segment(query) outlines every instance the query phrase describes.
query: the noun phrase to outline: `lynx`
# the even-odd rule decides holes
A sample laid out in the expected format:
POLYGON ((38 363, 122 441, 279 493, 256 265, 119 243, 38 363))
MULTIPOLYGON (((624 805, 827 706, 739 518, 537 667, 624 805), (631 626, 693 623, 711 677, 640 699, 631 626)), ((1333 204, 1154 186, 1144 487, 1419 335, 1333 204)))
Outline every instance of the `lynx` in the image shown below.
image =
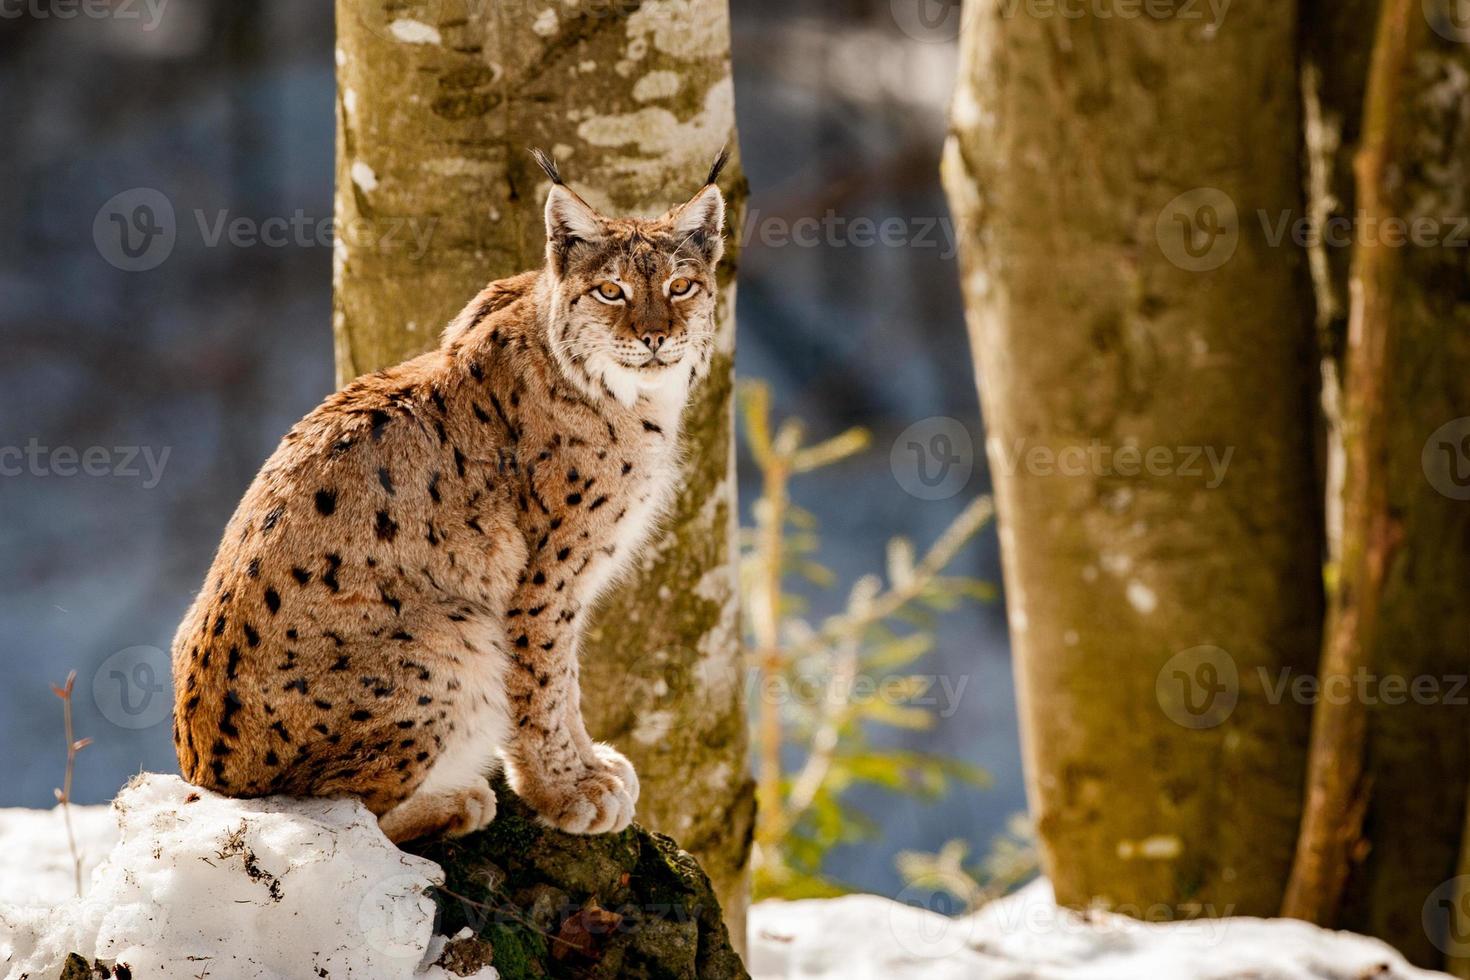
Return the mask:
POLYGON ((676 480, 681 414, 691 388, 708 370, 715 345, 716 267, 723 251, 724 200, 716 183, 727 156, 722 152, 698 194, 657 219, 605 218, 564 183, 553 160, 536 152, 548 178, 545 267, 489 284, 450 324, 438 349, 345 386, 297 424, 259 472, 228 525, 214 562, 174 641, 175 740, 182 773, 195 784, 229 795, 353 796, 363 800, 392 840, 477 831, 493 819, 496 801, 486 776, 502 761, 511 787, 550 825, 575 834, 616 831, 630 824, 640 786, 625 756, 589 737, 581 715, 578 674, 578 638, 596 598, 633 558, 655 525, 676 480))

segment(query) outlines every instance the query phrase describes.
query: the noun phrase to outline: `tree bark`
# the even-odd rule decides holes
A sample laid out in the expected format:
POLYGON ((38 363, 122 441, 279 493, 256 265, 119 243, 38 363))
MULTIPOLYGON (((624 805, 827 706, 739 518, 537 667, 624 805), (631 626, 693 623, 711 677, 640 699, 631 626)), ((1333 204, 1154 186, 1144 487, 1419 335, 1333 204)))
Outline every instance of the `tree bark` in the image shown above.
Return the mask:
MULTIPOLYGON (((1465 637, 1470 635, 1470 608, 1463 599, 1470 576, 1470 506, 1435 485, 1455 486, 1442 447, 1454 443, 1449 436, 1431 439, 1440 427, 1470 413, 1470 295, 1466 291, 1466 236, 1453 233, 1470 208, 1470 45, 1450 35, 1427 31, 1393 112, 1403 132, 1391 175, 1402 182, 1406 220, 1427 219, 1438 229, 1431 241, 1401 246, 1394 304, 1397 349, 1386 374, 1386 457, 1383 465, 1388 507, 1399 524, 1402 542, 1381 589, 1379 637, 1370 647, 1370 674, 1382 684, 1425 678, 1437 688, 1428 698, 1376 690, 1367 718, 1367 773, 1373 787, 1362 829, 1367 851, 1350 871, 1338 926, 1384 938, 1422 967, 1440 965, 1449 912, 1441 907, 1430 915, 1438 930, 1426 930, 1422 912, 1438 885, 1455 875, 1470 766, 1465 699, 1450 693, 1466 674, 1465 637), (1438 468, 1426 469, 1426 450, 1438 468)), ((1353 222, 1353 241, 1377 229, 1362 226, 1350 165, 1360 146, 1367 66, 1380 0, 1312 0, 1302 19, 1311 57, 1308 99, 1325 123, 1310 147, 1319 195, 1331 195, 1336 207, 1322 210, 1353 222)), ((1340 241, 1320 248, 1319 307, 1346 312, 1351 249, 1340 241)), ((1470 873, 1470 856, 1458 873, 1470 873)))
POLYGON ((1380 233, 1403 213, 1399 167, 1404 135, 1399 118, 1400 101, 1419 39, 1428 30, 1413 0, 1383 0, 1366 91, 1362 141, 1353 163, 1362 225, 1353 247, 1343 413, 1344 498, 1341 553, 1320 670, 1324 695, 1315 709, 1303 823, 1282 913, 1326 926, 1335 924, 1349 871, 1367 843, 1361 830, 1370 792, 1366 753, 1369 706, 1366 693, 1353 690, 1355 679, 1372 671, 1372 651, 1379 639, 1381 606, 1388 573, 1402 542, 1402 525, 1389 505, 1388 382, 1397 356, 1400 327, 1395 307, 1401 252, 1380 233))
MULTIPOLYGON (((658 213, 694 193, 722 145, 736 146, 727 11, 723 0, 645 0, 633 3, 546 4, 515 0, 338 0, 338 140, 334 326, 339 383, 433 347, 443 326, 486 282, 542 264, 544 179, 526 149, 540 145, 558 158, 572 186, 607 213, 658 213)), ((593 735, 614 741, 634 762, 642 781, 638 820, 677 838, 709 872, 738 942, 743 936, 746 868, 754 803, 746 765, 746 722, 741 699, 733 536, 735 521, 731 408, 736 247, 732 237, 721 276, 721 347, 708 382, 694 393, 686 418, 687 463, 666 527, 593 621, 583 653, 583 706, 593 735)), ((744 188, 737 165, 728 171, 729 228, 740 227, 744 188)))
POLYGON ((1268 223, 1303 206, 1295 2, 1234 3, 1220 26, 1196 17, 1032 16, 1026 5, 970 4, 944 173, 961 234, 963 287, 996 491, 1029 794, 1047 871, 1065 905, 1098 903, 1148 917, 1276 913, 1288 874, 1300 816, 1309 709, 1278 686, 1314 669, 1320 647, 1322 519, 1313 448, 1317 367, 1307 255, 1288 238, 1273 242, 1268 223), (1229 461, 1223 470, 1189 454, 1201 448, 1229 461))
POLYGON ((1410 115, 1405 158, 1396 173, 1404 182, 1405 217, 1411 222, 1427 217, 1438 228, 1436 244, 1404 247, 1393 307, 1401 325, 1387 390, 1387 498, 1403 542, 1384 584, 1374 661, 1379 677, 1427 678, 1438 690, 1422 704, 1416 696, 1399 705, 1380 697, 1371 722, 1370 769, 1375 787, 1365 829, 1372 844, 1361 889, 1368 912, 1361 927, 1398 945, 1416 963, 1435 962, 1418 915, 1426 894, 1454 871, 1453 854, 1470 773, 1470 714, 1463 685, 1467 672, 1466 638, 1470 636, 1470 510, 1464 481, 1470 460, 1465 444, 1470 413, 1470 292, 1467 274, 1470 203, 1470 45, 1432 33, 1416 61, 1410 88, 1399 111, 1410 115))
MULTIPOLYGON (((1380 0, 1302 0, 1303 90, 1309 171, 1309 214, 1319 229, 1342 228, 1352 222, 1356 199, 1352 163, 1360 144, 1364 98, 1375 33, 1368 25, 1377 25, 1380 0)), ((1338 237, 1336 246, 1314 241, 1310 245, 1318 317, 1320 350, 1335 374, 1329 380, 1337 382, 1346 345, 1352 248, 1338 237)))

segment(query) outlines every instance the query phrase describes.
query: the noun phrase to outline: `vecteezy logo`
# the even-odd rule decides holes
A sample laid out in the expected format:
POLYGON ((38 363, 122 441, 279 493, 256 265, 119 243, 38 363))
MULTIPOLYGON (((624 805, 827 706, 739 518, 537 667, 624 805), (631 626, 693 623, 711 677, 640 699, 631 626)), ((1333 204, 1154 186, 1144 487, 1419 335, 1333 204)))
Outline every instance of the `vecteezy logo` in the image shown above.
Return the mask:
POLYGON ((1176 197, 1161 210, 1156 223, 1156 239, 1165 257, 1179 268, 1194 272, 1212 271, 1226 264, 1234 254, 1239 242, 1239 226, 1238 211, 1232 199, 1222 191, 1214 188, 1197 188, 1176 197))
POLYGON ((896 24, 905 34, 919 41, 940 42, 952 41, 960 35, 966 4, 960 0, 890 0, 891 13, 896 24))
POLYGON ((424 953, 433 928, 434 904, 424 889, 425 881, 423 875, 403 872, 374 883, 366 889, 358 908, 358 925, 361 936, 372 949, 391 959, 415 961, 424 953))
POLYGON ((951 417, 932 417, 915 423, 904 430, 894 442, 890 455, 891 470, 900 486, 911 495, 924 500, 937 500, 951 498, 967 485, 973 469, 974 447, 970 434, 962 423, 951 417))
POLYGON ((1435 947, 1452 958, 1461 959, 1470 954, 1470 875, 1462 875, 1442 883, 1432 891, 1422 907, 1421 922, 1426 934, 1435 947))
POLYGON ((1421 456, 1421 465, 1428 481, 1442 495, 1455 500, 1470 500, 1470 417, 1462 417, 1447 423, 1435 431, 1424 445, 1421 456))
POLYGON ((1213 728, 1225 722, 1233 712, 1239 698, 1239 679, 1237 667, 1232 657, 1223 649, 1206 644, 1187 649, 1176 654, 1167 661, 1156 677, 1156 698, 1164 714, 1171 720, 1183 727, 1197 730, 1213 728))
POLYGON ((908 955, 926 959, 941 959, 953 956, 974 941, 975 919, 961 915, 965 910, 957 899, 943 887, 943 881, 926 877, 910 884, 898 894, 889 911, 889 925, 893 939, 908 955))
POLYGON ((120 651, 107 658, 93 676, 93 696, 98 709, 107 720, 121 728, 139 730, 155 726, 168 718, 172 709, 169 658, 161 649, 149 646, 135 646, 120 651))
POLYGON ((1423 12, 1432 29, 1443 38, 1455 43, 1470 44, 1470 0, 1423 0, 1423 12))
POLYGON ((174 209, 169 199, 158 190, 150 188, 134 188, 115 195, 101 207, 94 218, 93 237, 98 251, 107 262, 122 271, 137 272, 150 270, 162 264, 171 254, 177 238, 177 227, 174 209))

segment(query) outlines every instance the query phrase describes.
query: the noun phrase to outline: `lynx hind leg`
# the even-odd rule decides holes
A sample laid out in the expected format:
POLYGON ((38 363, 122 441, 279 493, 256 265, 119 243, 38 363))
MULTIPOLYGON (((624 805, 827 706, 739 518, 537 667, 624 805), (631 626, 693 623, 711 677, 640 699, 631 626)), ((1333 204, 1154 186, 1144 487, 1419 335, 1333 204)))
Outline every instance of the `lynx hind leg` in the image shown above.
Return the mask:
POLYGON ((487 779, 498 762, 497 749, 504 744, 509 724, 503 691, 498 688, 498 678, 488 678, 483 690, 475 690, 476 685, 467 683, 465 694, 474 709, 463 714, 448 742, 413 795, 380 817, 380 828, 395 843, 436 835, 463 836, 489 826, 496 813, 496 799, 487 779))
POLYGON ((380 818, 379 825, 384 834, 396 844, 433 836, 463 836, 485 828, 492 822, 496 812, 496 799, 488 782, 481 780, 480 784, 455 790, 428 792, 421 790, 380 818))
POLYGON ((497 742, 476 744, 468 739, 462 739, 443 754, 434 764, 425 780, 410 797, 379 817, 379 825, 385 835, 395 843, 433 836, 462 836, 481 830, 492 822, 496 812, 496 799, 488 781, 488 774, 495 761, 494 752, 497 742))

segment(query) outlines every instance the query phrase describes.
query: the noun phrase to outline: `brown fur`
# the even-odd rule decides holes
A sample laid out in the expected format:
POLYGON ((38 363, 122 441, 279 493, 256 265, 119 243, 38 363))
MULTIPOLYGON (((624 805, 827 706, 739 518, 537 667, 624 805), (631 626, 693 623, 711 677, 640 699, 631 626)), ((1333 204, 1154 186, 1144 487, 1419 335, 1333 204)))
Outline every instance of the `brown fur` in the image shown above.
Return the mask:
POLYGON ((360 796, 393 839, 475 830, 493 818, 494 801, 484 776, 500 751, 513 787, 551 824, 577 833, 619 829, 631 819, 638 781, 626 758, 587 736, 579 706, 577 646, 586 611, 646 538, 673 485, 682 405, 710 361, 723 202, 713 185, 659 220, 605 219, 557 182, 547 200, 547 268, 490 284, 449 327, 439 349, 349 384, 292 428, 244 496, 174 645, 176 743, 183 773, 191 782, 231 795, 360 796), (609 304, 592 293, 613 279, 627 287, 623 301, 609 304), (681 277, 694 285, 683 298, 666 291, 681 277))

